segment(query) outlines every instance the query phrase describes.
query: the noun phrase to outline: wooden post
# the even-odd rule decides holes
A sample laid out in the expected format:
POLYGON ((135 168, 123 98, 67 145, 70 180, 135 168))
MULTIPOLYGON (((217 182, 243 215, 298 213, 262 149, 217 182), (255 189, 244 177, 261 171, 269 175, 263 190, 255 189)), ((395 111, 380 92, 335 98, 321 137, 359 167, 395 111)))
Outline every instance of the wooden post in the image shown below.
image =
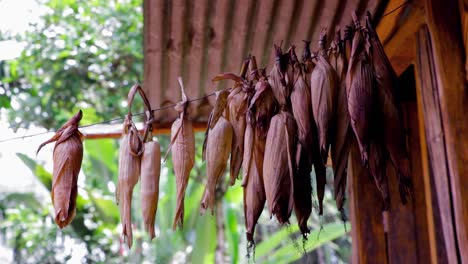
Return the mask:
POLYGON ((350 218, 352 226, 351 230, 352 240, 352 263, 387 263, 386 241, 383 223, 383 216, 381 211, 383 207, 381 196, 376 187, 373 179, 366 169, 361 166, 360 156, 356 141, 353 141, 348 161, 348 174, 350 210, 350 218))
MULTIPOLYGON (((463 209, 455 207, 455 195, 456 189, 451 188, 452 175, 449 167, 450 159, 448 146, 450 143, 449 135, 446 134, 443 112, 445 110, 442 106, 442 100, 440 92, 440 85, 437 68, 441 66, 436 64, 433 44, 429 35, 428 27, 424 26, 417 35, 417 57, 416 61, 418 76, 418 96, 422 106, 428 155, 429 173, 425 177, 426 184, 434 183, 434 193, 437 203, 434 207, 434 215, 428 218, 435 217, 434 221, 441 224, 429 232, 436 233, 436 229, 443 230, 441 235, 443 246, 435 242, 437 247, 444 247, 447 260, 450 264, 459 262, 460 246, 457 236, 458 229, 456 224, 456 211, 463 209)), ((438 260, 442 257, 440 253, 441 249, 437 248, 438 260)), ((434 237, 435 241, 440 241, 440 238, 434 237)), ((432 192, 426 188, 426 193, 432 192)), ((463 141, 464 135, 459 139, 463 141)), ((462 214, 461 210, 458 214, 462 214)))
POLYGON ((425 4, 426 12, 426 17, 432 45, 432 53, 434 60, 434 71, 437 85, 435 93, 437 94, 440 108, 440 119, 442 123, 442 132, 440 136, 444 141, 446 159, 442 160, 439 156, 435 157, 437 162, 433 167, 438 166, 445 161, 448 171, 448 179, 454 216, 454 225, 456 237, 455 245, 459 255, 458 261, 468 264, 468 212, 467 208, 468 200, 468 97, 467 84, 464 71, 465 53, 463 46, 460 15, 458 1, 456 0, 434 1, 426 0, 425 4))

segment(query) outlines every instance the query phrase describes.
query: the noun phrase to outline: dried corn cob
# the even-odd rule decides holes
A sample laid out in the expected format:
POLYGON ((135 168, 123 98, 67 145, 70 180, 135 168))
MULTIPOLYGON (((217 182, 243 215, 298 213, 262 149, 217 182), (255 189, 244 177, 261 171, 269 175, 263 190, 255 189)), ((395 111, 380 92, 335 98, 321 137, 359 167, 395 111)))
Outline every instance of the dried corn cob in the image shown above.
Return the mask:
POLYGON ((51 194, 52 200, 55 210, 55 223, 61 228, 67 226, 73 219, 76 213, 77 181, 83 156, 82 134, 78 131, 78 126, 82 116, 81 110, 68 121, 60 128, 52 138, 41 144, 38 148, 37 154, 43 146, 52 142, 56 141, 53 152, 53 178, 51 194))
POLYGON ((385 52, 376 32, 373 27, 371 21, 370 13, 367 11, 366 20, 366 25, 369 35, 370 42, 372 47, 371 52, 375 79, 376 81, 376 95, 379 106, 380 104, 382 117, 384 121, 383 125, 384 144, 389 153, 393 165, 396 169, 399 177, 400 193, 402 202, 406 203, 407 197, 411 195, 411 171, 409 158, 408 154, 403 126, 400 116, 400 106, 394 95, 397 84, 397 77, 385 52))
POLYGON ((215 195, 216 187, 225 171, 231 148, 233 133, 233 129, 230 123, 222 116, 214 123, 212 117, 216 108, 219 104, 219 93, 216 94, 218 95, 216 104, 209 121, 205 139, 206 141, 206 149, 204 150, 204 154, 207 164, 207 182, 201 203, 201 212, 204 213, 208 207, 214 213, 215 195))
POLYGON ((317 63, 311 75, 311 95, 313 115, 316 123, 318 133, 321 156, 325 163, 327 159, 331 136, 331 133, 334 129, 334 120, 337 91, 337 78, 336 73, 328 61, 328 57, 325 49, 326 35, 323 31, 320 36, 319 47, 319 52, 317 58, 317 63))
POLYGON ((155 237, 154 227, 156 211, 157 211, 159 190, 159 182, 161 159, 160 144, 156 141, 150 141, 145 143, 145 149, 142 156, 141 165, 141 203, 145 228, 151 239, 155 237))
POLYGON ((337 74, 339 82, 336 109, 335 130, 332 135, 331 148, 331 155, 334 174, 334 191, 336 203, 338 210, 342 210, 345 199, 346 183, 347 172, 346 172, 351 139, 352 133, 349 122, 348 103, 346 93, 346 78, 347 62, 345 54, 345 44, 341 37, 339 28, 336 33, 332 51, 330 55, 330 62, 337 74))
POLYGON ((272 215, 275 215, 280 224, 288 223, 294 204, 294 188, 293 184, 296 167, 295 163, 296 143, 294 136, 297 132, 296 124, 292 115, 286 111, 281 111, 272 118, 268 132, 267 137, 264 157, 263 172, 265 191, 269 209, 272 215))
POLYGON ((369 54, 366 48, 366 44, 364 39, 359 20, 357 18, 355 13, 353 13, 353 18, 356 29, 352 43, 351 55, 346 78, 346 84, 348 104, 348 109, 350 117, 350 123, 359 145, 362 163, 366 166, 368 165, 369 147, 370 136, 369 133, 369 127, 371 119, 372 104, 374 91, 373 78, 374 78, 369 54))
POLYGON ((297 151, 295 161, 297 165, 297 172, 294 179, 294 209, 301 231, 304 236, 310 231, 307 226, 307 222, 312 210, 312 202, 311 197, 312 191, 310 174, 312 169, 312 144, 313 138, 311 125, 312 121, 310 89, 305 80, 304 75, 304 66, 298 62, 297 57, 293 47, 291 54, 293 64, 295 80, 291 96, 292 112, 297 124, 298 132, 298 136, 297 151))
POLYGON ((185 192, 188 182, 191 169, 193 168, 195 156, 195 144, 194 133, 192 123, 188 116, 187 109, 189 102, 184 90, 184 86, 181 78, 179 76, 178 80, 181 88, 182 101, 178 103, 175 109, 179 113, 179 117, 174 122, 171 129, 171 144, 170 149, 171 149, 173 165, 176 178, 177 194, 177 201, 176 212, 174 217, 173 228, 175 231, 177 224, 181 227, 183 226, 184 214, 184 204, 185 192))

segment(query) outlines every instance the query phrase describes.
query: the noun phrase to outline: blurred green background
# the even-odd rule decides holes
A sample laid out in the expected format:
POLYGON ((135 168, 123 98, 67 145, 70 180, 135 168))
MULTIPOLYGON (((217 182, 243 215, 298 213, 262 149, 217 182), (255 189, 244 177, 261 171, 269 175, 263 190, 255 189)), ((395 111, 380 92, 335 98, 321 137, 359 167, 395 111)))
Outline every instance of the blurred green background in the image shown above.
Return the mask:
MULTIPOLYGON (((243 212, 242 188, 239 181, 230 188, 225 180, 218 187, 224 195, 218 201, 215 215, 199 213, 201 196, 206 182, 205 165, 201 160, 202 133, 196 133, 196 158, 186 193, 184 229, 175 231, 171 229, 176 201, 175 179, 170 156, 161 169, 160 193, 156 222, 156 237, 152 242, 143 231, 138 184, 133 198, 134 246, 129 251, 120 238, 119 214, 114 197, 118 165, 118 140, 112 139, 88 140, 84 142, 85 152, 80 178, 76 217, 70 226, 62 230, 58 229, 53 220, 53 209, 49 196, 47 199, 35 192, 0 191, 0 242, 2 249, 10 252, 14 263, 61 263, 78 261, 86 263, 214 263, 216 252, 223 254, 226 263, 273 263, 348 263, 350 252, 349 223, 346 228, 332 198, 333 184, 327 184, 323 217, 319 218, 315 209, 308 221, 312 231, 307 242, 303 242, 293 215, 290 226, 280 227, 265 208, 256 229, 255 259, 252 253, 248 258, 243 212)), ((80 108, 84 111, 83 125, 121 117, 126 111, 125 99, 130 85, 141 80, 143 71, 142 34, 143 17, 141 0, 104 1, 46 0, 38 2, 38 19, 23 33, 0 32, 0 40, 13 40, 23 45, 24 49, 18 58, 0 61, 0 116, 13 130, 35 128, 56 129, 80 108)), ((49 160, 45 161, 31 155, 16 153, 16 155, 48 191, 51 186, 51 172, 46 169, 49 160)), ((165 154, 169 143, 169 135, 157 137, 165 154)), ((14 149, 3 149, 0 142, 0 152, 16 152, 14 149)), ((328 170, 328 183, 332 182, 333 174, 328 170)), ((137 102, 136 109, 142 110, 141 102, 137 102)))

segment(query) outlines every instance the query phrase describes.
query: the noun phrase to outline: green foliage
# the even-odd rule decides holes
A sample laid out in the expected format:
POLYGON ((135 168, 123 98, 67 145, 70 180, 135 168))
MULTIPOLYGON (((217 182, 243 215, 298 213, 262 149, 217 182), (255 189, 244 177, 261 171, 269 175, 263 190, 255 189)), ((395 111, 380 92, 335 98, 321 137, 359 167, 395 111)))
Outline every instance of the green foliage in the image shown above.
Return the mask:
POLYGON ((124 112, 120 103, 125 97, 129 86, 141 79, 143 70, 142 35, 143 20, 142 9, 142 0, 109 1, 105 0, 80 1, 72 0, 37 0, 48 9, 38 22, 26 34, 16 37, 22 42, 26 43, 25 49, 17 60, 10 61, 0 67, 4 72, 0 74, 0 108, 8 109, 10 125, 14 128, 27 127, 32 123, 47 128, 57 128, 80 108, 85 109, 94 109, 96 117, 100 120, 121 116, 124 112))
MULTIPOLYGON (((8 230, 12 246, 20 248, 16 257, 22 260, 29 259, 33 262, 46 258, 48 262, 64 260, 53 256, 64 250, 62 244, 44 246, 40 236, 29 235, 27 241, 13 235, 27 231, 33 234, 46 230, 49 241, 68 239, 85 245, 87 261, 109 263, 149 261, 159 263, 181 262, 202 263, 213 263, 218 243, 224 244, 226 259, 231 263, 246 263, 246 247, 243 211, 243 192, 239 182, 228 188, 219 206, 222 206, 221 216, 206 214, 202 216, 199 212, 199 205, 204 188, 205 165, 201 160, 202 133, 197 133, 196 138, 196 161, 186 193, 184 225, 183 229, 171 230, 176 201, 176 189, 171 157, 163 164, 160 182, 160 195, 155 225, 157 237, 151 242, 143 230, 139 193, 140 185, 135 186, 133 201, 132 217, 135 224, 134 233, 134 248, 122 255, 119 249, 125 247, 119 239, 119 213, 113 197, 117 180, 117 164, 118 141, 110 139, 85 141, 85 155, 80 178, 84 177, 85 186, 80 186, 77 207, 77 215, 69 228, 59 231, 53 223, 53 209, 50 201, 45 205, 36 201, 34 196, 27 194, 16 194, 3 201, 24 201, 24 206, 14 210, 9 209, 18 205, 2 201, 0 206, 7 215, 5 224, 0 226, 0 230, 8 230), (218 229, 216 222, 219 216, 224 226, 224 240, 220 242, 217 235, 218 229), (31 253, 36 250, 43 253, 36 255, 31 253), (98 248, 102 254, 95 254, 98 248), (23 223, 19 223, 24 216, 23 223)), ((326 223, 321 232, 318 217, 313 215, 310 224, 313 228, 308 241, 303 246, 297 224, 292 216, 290 226, 280 227, 273 223, 266 223, 261 219, 257 228, 261 234, 257 239, 255 260, 260 263, 290 263, 300 259, 308 260, 316 258, 310 252, 321 246, 327 248, 333 256, 346 259, 350 252, 339 253, 340 247, 325 243, 335 240, 341 245, 350 244, 336 239, 346 234, 343 224, 339 222, 331 204, 330 194, 327 193, 328 214, 324 216, 326 223)), ((50 191, 52 175, 31 158, 19 153, 17 155, 50 191)), ((164 153, 169 144, 169 136, 161 136, 159 139, 164 153)), ((266 209, 262 217, 266 218, 270 214, 266 209)), ((227 185, 227 180, 221 184, 227 185)))

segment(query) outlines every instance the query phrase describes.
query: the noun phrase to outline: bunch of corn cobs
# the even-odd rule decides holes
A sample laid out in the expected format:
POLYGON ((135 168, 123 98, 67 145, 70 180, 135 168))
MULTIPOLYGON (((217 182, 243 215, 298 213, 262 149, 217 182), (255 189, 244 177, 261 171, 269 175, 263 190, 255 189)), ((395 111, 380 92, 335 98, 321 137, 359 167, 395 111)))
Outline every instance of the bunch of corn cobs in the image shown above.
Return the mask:
MULTIPOLYGON (((326 35, 321 33, 317 52, 312 53, 306 41, 300 60, 293 45, 286 52, 274 45, 275 63, 269 73, 258 67, 254 55, 244 59, 239 76, 229 72, 217 75, 212 81, 233 80, 232 88, 216 92, 216 103, 210 115, 203 145, 203 158, 206 163, 207 182, 201 203, 201 211, 214 210, 217 187, 230 161, 230 184, 241 178, 244 191, 244 210, 247 240, 253 244, 255 227, 265 204, 281 225, 288 223, 293 209, 304 238, 309 231, 307 222, 312 210, 311 170, 315 169, 317 195, 319 202, 319 214, 323 213, 323 201, 326 182, 326 164, 330 152, 334 174, 334 188, 337 207, 341 211, 345 198, 347 163, 351 145, 356 141, 359 148, 362 164, 372 175, 381 194, 385 211, 389 208, 389 192, 385 165, 390 162, 395 168, 399 177, 401 199, 404 204, 411 195, 410 166, 399 110, 399 104, 395 97, 396 76, 373 27, 368 12, 364 27, 353 13, 353 26, 345 27, 343 40, 339 29, 328 48, 326 35)), ((129 109, 136 93, 140 93, 146 106, 146 120, 143 138, 133 123, 131 111, 126 115, 119 157, 119 179, 116 197, 119 204, 124 237, 131 248, 132 243, 131 206, 133 187, 141 180, 142 211, 146 230, 153 239, 155 216, 157 209, 161 155, 159 142, 152 140, 153 113, 141 87, 136 84, 129 92, 128 104, 129 109)), ((81 112, 70 121, 47 143, 58 139, 54 152, 54 177, 52 197, 56 211, 56 222, 61 227, 66 226, 74 216, 77 178, 82 156, 82 148, 78 126, 81 112)), ((182 99, 174 108, 180 115, 172 124, 170 148, 177 185, 177 204, 173 227, 182 226, 184 217, 184 197, 195 156, 194 132, 187 110, 190 101, 185 94, 182 81, 179 77, 182 99)))

